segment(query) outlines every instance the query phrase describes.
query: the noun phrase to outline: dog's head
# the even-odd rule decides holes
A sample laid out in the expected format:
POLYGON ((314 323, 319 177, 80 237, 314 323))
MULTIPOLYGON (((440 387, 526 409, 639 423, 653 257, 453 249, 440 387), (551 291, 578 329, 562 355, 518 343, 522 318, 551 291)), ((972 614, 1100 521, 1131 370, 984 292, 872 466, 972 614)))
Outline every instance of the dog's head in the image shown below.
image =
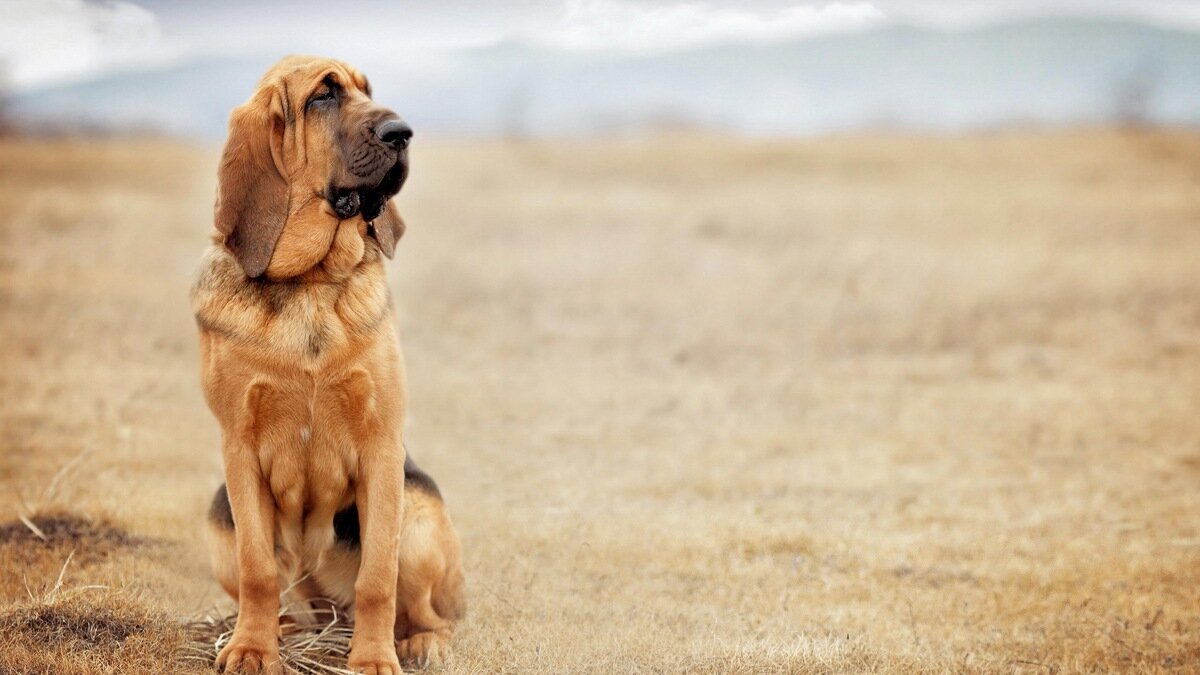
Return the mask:
POLYGON ((248 277, 282 279, 302 274, 321 262, 329 252, 342 221, 358 218, 363 235, 374 238, 383 254, 390 258, 405 226, 389 199, 400 190, 408 174, 407 148, 413 132, 396 114, 372 101, 370 85, 362 73, 346 63, 323 58, 290 55, 267 71, 250 99, 231 113, 229 135, 221 161, 215 225, 248 277))

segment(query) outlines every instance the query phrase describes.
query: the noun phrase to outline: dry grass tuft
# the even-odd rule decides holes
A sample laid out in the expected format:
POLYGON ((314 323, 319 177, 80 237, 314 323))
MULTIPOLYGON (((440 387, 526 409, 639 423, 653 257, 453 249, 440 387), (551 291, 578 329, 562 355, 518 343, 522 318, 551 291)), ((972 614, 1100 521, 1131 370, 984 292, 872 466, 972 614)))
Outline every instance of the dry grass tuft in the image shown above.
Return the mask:
POLYGON ((103 673, 164 672, 163 665, 181 644, 182 631, 178 622, 166 615, 149 611, 143 606, 116 592, 88 593, 64 593, 49 599, 37 599, 17 605, 0 615, 0 673, 53 673, 65 675, 103 673))
MULTIPOLYGON (((338 675, 350 673, 345 667, 353 625, 335 612, 313 612, 312 625, 302 626, 285 621, 280 646, 280 656, 288 672, 310 675, 338 675)), ((219 651, 229 639, 236 624, 236 614, 213 613, 184 623, 186 639, 180 650, 180 663, 201 668, 210 667, 219 651)), ((285 608, 283 615, 296 617, 298 610, 285 608)))
POLYGON ((20 635, 39 644, 56 644, 68 649, 115 649, 130 636, 145 633, 146 623, 143 617, 118 614, 112 607, 81 607, 69 604, 35 606, 12 611, 0 618, 0 630, 20 635))

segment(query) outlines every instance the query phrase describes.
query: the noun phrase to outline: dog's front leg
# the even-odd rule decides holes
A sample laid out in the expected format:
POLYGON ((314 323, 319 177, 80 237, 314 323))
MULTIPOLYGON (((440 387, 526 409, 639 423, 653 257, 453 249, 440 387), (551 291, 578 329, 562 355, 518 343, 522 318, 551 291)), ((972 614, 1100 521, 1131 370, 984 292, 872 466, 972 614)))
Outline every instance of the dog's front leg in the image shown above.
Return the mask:
POLYGON ((368 449, 360 456, 356 500, 360 519, 361 541, 361 563, 355 583, 355 626, 348 663, 349 669, 369 675, 400 675, 401 671, 395 647, 394 634, 399 557, 399 538, 403 505, 404 473, 404 450, 400 443, 391 441, 368 449))
POLYGON ((238 596, 239 612, 235 628, 229 642, 220 652, 216 662, 219 669, 232 672, 277 673, 281 670, 278 649, 279 619, 279 591, 274 550, 274 500, 262 476, 258 459, 252 447, 228 438, 223 449, 228 495, 235 525, 236 554, 238 570, 238 596))

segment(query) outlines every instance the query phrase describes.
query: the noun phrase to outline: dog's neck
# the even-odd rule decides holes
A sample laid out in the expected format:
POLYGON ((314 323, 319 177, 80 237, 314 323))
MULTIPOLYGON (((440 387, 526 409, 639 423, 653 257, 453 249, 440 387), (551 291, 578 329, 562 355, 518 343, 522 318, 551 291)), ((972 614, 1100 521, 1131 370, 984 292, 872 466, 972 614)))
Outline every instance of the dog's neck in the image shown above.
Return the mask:
POLYGON ((234 255, 217 242, 204 257, 199 278, 192 290, 192 305, 196 320, 203 331, 218 338, 249 346, 266 343, 273 345, 273 353, 291 353, 300 362, 312 364, 327 355, 334 354, 358 341, 371 338, 390 314, 390 297, 382 257, 372 246, 347 270, 339 266, 352 264, 347 260, 332 260, 329 265, 322 264, 300 276, 283 280, 246 277, 234 255), (304 327, 307 332, 294 330, 297 326, 304 327), (228 302, 231 297, 239 298, 239 302, 228 302))
POLYGON ((359 215, 339 222, 329 248, 324 257, 309 270, 298 277, 301 282, 336 283, 346 280, 363 264, 377 261, 381 258, 377 245, 368 233, 370 226, 359 215))
MULTIPOLYGON (((286 230, 275 248, 266 272, 256 280, 282 283, 334 283, 346 280, 363 263, 376 261, 382 257, 377 241, 370 235, 370 225, 358 215, 344 220, 332 221, 325 234, 316 233, 310 228, 306 234, 298 235, 286 230)), ((225 243, 220 235, 216 235, 215 242, 219 244, 225 243)))

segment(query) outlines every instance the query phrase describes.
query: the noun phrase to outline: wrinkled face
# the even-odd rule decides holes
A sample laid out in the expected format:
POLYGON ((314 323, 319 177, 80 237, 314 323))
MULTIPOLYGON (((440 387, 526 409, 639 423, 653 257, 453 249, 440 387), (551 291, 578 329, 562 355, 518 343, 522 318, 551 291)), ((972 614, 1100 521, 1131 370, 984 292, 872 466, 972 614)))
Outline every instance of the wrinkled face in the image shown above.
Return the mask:
POLYGON ((408 147, 413 132, 394 112, 373 102, 367 78, 347 63, 325 58, 294 56, 281 60, 265 74, 252 98, 233 112, 219 176, 216 227, 248 276, 281 279, 304 274, 337 250, 339 262, 362 259, 367 240, 373 240, 384 255, 390 257, 404 226, 389 199, 399 191, 408 175, 408 147), (356 250, 348 250, 347 226, 362 231, 356 250))
POLYGON ((326 155, 325 165, 327 178, 324 195, 339 217, 345 219, 359 213, 369 222, 378 216, 386 200, 399 191, 408 173, 407 148, 413 132, 394 112, 373 102, 369 83, 362 74, 340 63, 312 64, 308 85, 295 102, 297 110, 302 110, 310 156, 326 155))

